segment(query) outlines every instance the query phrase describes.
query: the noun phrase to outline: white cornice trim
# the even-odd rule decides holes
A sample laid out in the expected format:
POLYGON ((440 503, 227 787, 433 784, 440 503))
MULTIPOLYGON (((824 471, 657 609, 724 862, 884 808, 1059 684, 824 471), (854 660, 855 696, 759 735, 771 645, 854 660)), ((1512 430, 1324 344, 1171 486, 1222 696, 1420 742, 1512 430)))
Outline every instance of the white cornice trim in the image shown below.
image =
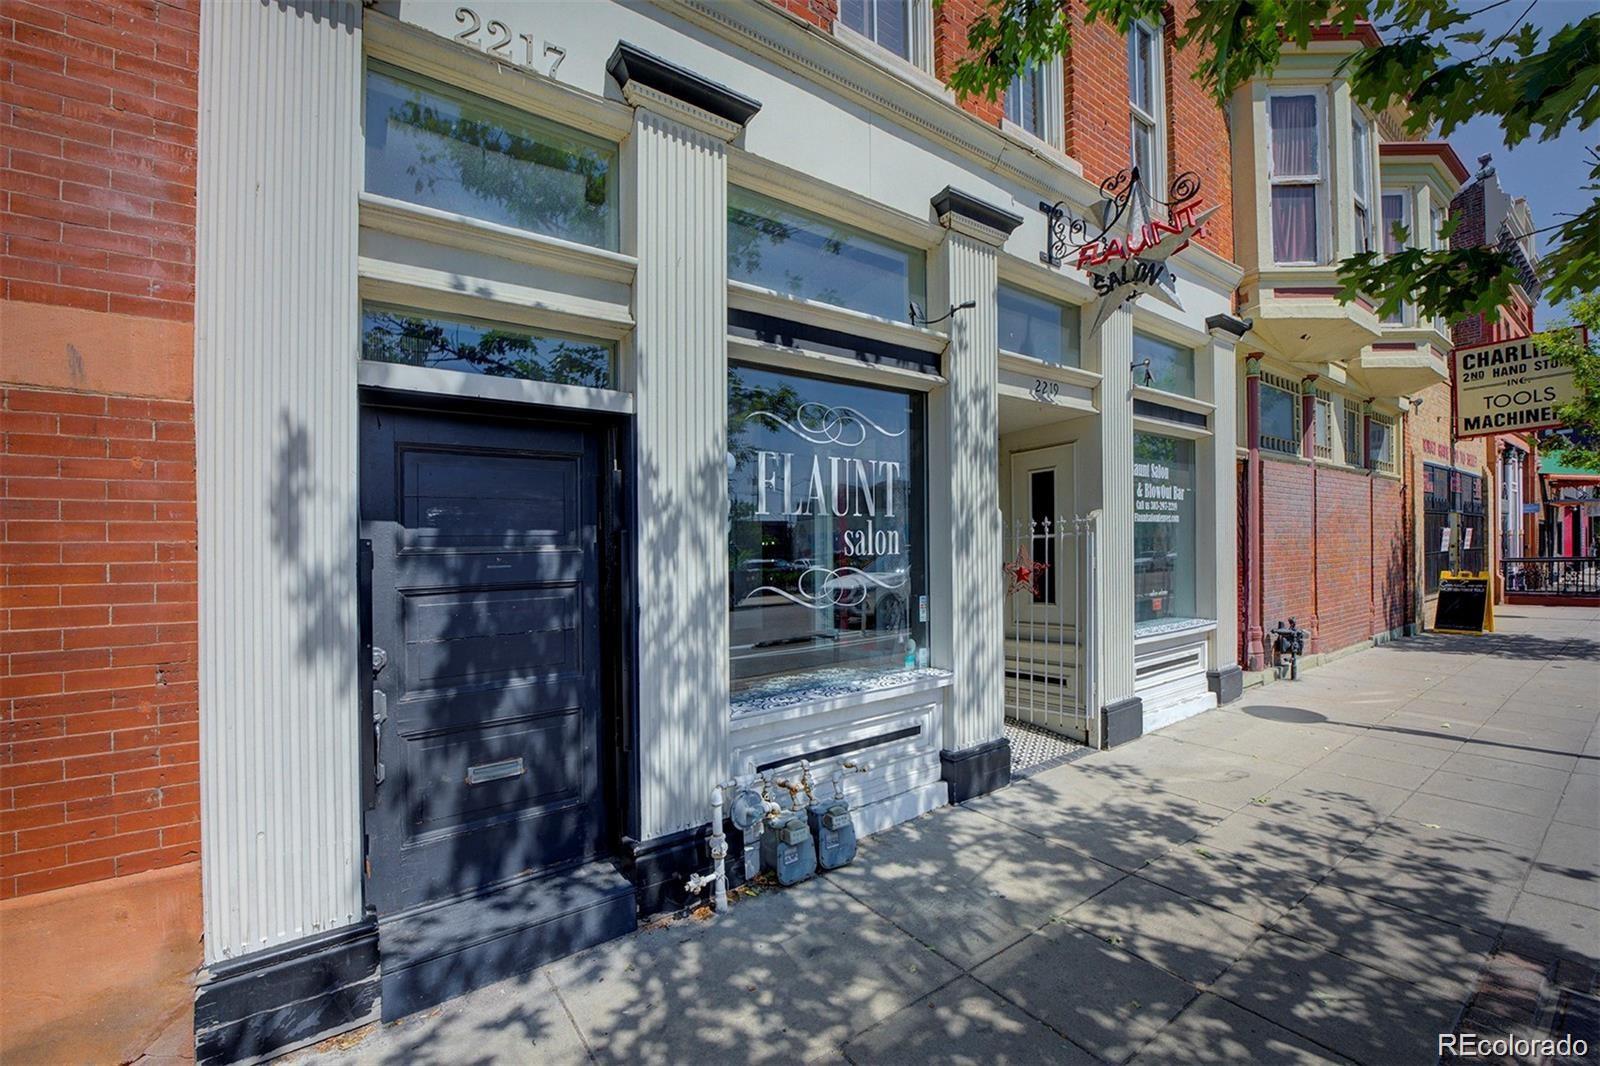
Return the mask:
POLYGON ((608 340, 618 340, 627 335, 635 324, 627 306, 483 278, 464 277, 458 273, 363 256, 358 259, 361 297, 404 307, 516 324, 608 340))
POLYGON ((958 107, 951 99, 922 86, 847 48, 822 30, 786 15, 774 5, 762 3, 729 4, 715 0, 656 0, 657 4, 813 82, 818 82, 903 126, 910 127, 1053 202, 1062 198, 1082 209, 1098 199, 1098 186, 1037 150, 1028 147, 958 107))
POLYGON ((947 379, 942 375, 865 362, 843 356, 765 342, 746 337, 730 335, 727 339, 730 359, 839 378, 888 385, 926 392, 947 383, 947 379))
POLYGON ((742 131, 742 126, 670 95, 634 81, 630 81, 623 89, 623 95, 630 105, 652 111, 719 140, 730 141, 742 131))

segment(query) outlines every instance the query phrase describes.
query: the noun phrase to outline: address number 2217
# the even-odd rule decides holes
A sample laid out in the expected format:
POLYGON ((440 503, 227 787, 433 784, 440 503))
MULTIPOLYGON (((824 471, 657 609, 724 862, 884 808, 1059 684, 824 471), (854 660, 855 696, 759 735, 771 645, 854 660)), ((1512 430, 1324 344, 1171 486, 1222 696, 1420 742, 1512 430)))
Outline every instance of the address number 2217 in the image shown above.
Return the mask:
POLYGON ((506 23, 498 19, 484 20, 474 8, 462 6, 455 9, 455 22, 463 28, 453 35, 455 39, 482 49, 488 53, 536 70, 536 60, 544 59, 548 64, 542 73, 554 78, 566 54, 565 49, 549 41, 541 41, 530 33, 513 31, 506 23))

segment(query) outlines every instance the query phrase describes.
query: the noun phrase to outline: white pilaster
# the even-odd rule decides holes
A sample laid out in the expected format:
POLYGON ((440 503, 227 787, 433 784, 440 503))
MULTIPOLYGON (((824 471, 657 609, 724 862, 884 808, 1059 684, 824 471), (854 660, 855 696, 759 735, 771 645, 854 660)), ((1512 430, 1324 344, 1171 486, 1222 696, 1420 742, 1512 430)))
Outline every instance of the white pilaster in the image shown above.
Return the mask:
POLYGON ((1098 440, 1100 531, 1101 599, 1098 622, 1102 628, 1100 639, 1099 694, 1102 707, 1128 699, 1135 695, 1133 641, 1134 611, 1133 562, 1133 508, 1132 339, 1133 314, 1126 303, 1110 314, 1097 334, 1085 339, 1087 363, 1102 374, 1100 431, 1098 440))
POLYGON ((938 315, 952 305, 975 300, 975 307, 954 313, 944 371, 949 382, 932 403, 930 470, 934 592, 945 608, 936 612, 935 646, 937 661, 955 674, 948 698, 944 746, 962 751, 1003 736, 1004 710, 1002 564, 998 442, 998 394, 997 251, 993 244, 952 228, 937 253, 936 285, 931 314, 938 315))
POLYGON ((198 485, 200 767, 205 959, 214 963, 357 922, 362 916, 357 600, 357 202, 360 185, 362 39, 359 3, 227 3, 202 6, 199 96, 195 354, 198 485))
POLYGON ((1209 582, 1202 584, 1200 610, 1217 620, 1210 666, 1213 671, 1238 664, 1238 542, 1236 433, 1238 357, 1233 342, 1213 339, 1209 352, 1209 395, 1202 395, 1216 406, 1211 421, 1213 436, 1199 443, 1197 458, 1201 532, 1196 549, 1199 560, 1214 560, 1209 582))
POLYGON ((707 116, 670 113, 666 101, 636 97, 635 125, 624 147, 625 169, 631 177, 631 251, 637 255, 632 360, 637 456, 639 837, 646 840, 706 822, 709 789, 726 775, 728 718, 728 617, 726 415, 727 381, 726 144, 707 116))

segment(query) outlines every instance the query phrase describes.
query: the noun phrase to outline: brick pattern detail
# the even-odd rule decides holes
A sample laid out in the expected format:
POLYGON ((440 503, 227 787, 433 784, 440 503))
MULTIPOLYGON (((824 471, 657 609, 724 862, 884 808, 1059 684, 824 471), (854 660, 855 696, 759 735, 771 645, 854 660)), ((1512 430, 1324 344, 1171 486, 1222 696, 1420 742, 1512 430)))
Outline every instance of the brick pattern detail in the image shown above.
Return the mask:
POLYGON ((3 253, 0 257, 0 298, 189 321, 194 297, 194 247, 199 3, 141 0, 63 5, 10 0, 0 10, 0 38, 6 49, 0 67, 0 202, 3 206, 3 253))
POLYGON ((3 505, 0 546, 4 561, 0 744, 0 896, 6 897, 194 860, 198 853, 198 779, 194 437, 191 404, 8 388, 0 393, 4 406, 3 505))
MULTIPOLYGON (((1129 165, 1131 154, 1127 45, 1124 37, 1102 21, 1086 24, 1084 0, 1071 0, 1066 5, 1066 16, 1071 19, 1071 46, 1065 59, 1066 153, 1080 162, 1087 178, 1097 183, 1129 165)), ((1218 149, 1227 154, 1227 141, 1218 149)))

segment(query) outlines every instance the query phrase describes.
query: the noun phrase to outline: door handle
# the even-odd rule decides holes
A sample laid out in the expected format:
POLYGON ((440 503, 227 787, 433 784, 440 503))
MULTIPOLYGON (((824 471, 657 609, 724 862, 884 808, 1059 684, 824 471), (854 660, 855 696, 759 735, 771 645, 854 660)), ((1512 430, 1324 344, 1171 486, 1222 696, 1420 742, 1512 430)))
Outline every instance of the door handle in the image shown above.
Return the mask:
MULTIPOLYGON (((381 759, 381 743, 384 725, 388 719, 386 694, 375 686, 372 691, 372 714, 374 734, 374 784, 382 784, 386 773, 384 764, 381 759)), ((375 644, 372 648, 371 666, 372 676, 374 681, 388 663, 388 652, 375 644)))

